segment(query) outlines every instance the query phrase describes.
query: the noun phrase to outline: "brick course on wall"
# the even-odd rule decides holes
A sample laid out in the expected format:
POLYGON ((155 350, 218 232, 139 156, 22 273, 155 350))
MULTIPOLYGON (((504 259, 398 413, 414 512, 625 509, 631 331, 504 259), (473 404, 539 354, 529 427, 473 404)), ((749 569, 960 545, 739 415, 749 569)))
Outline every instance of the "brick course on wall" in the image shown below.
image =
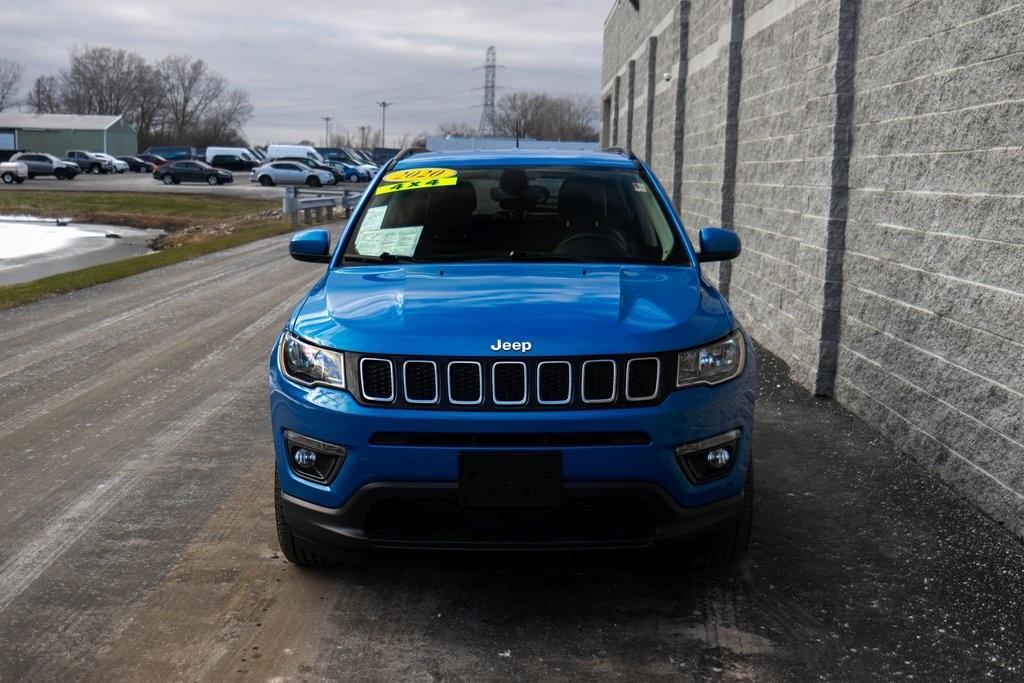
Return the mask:
POLYGON ((1024 217, 1024 4, 1007 0, 645 0, 615 2, 605 25, 604 98, 612 98, 618 81, 618 145, 626 145, 625 122, 632 119, 632 150, 646 158, 667 186, 691 237, 702 226, 724 224, 740 233, 745 251, 731 266, 705 268, 706 276, 725 291, 737 316, 756 339, 787 362, 795 378, 815 394, 833 396, 872 423, 900 450, 913 455, 1024 536, 1024 217), (635 98, 624 96, 632 70, 635 98))

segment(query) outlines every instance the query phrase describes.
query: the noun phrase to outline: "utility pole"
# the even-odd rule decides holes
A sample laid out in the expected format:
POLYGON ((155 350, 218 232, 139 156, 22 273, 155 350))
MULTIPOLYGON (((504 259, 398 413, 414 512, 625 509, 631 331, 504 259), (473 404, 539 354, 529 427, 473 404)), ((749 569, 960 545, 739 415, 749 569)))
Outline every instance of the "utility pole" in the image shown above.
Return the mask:
POLYGON ((360 149, 366 150, 367 146, 369 126, 359 126, 360 136, 360 149))
POLYGON ((329 128, 329 124, 332 119, 332 116, 322 116, 325 126, 324 143, 324 147, 330 147, 329 128))
POLYGON ((386 130, 386 111, 387 107, 391 106, 395 103, 393 102, 380 101, 380 102, 375 103, 382 108, 382 116, 381 139, 381 147, 387 147, 385 134, 386 130))

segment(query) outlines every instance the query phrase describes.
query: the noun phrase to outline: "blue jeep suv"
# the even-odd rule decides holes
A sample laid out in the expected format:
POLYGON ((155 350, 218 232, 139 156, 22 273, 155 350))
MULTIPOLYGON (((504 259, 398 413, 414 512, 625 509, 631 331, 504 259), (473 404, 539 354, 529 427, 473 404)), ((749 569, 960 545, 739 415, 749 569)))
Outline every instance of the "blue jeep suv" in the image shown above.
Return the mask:
POLYGON ((514 152, 404 153, 392 160, 369 187, 333 250, 327 230, 309 230, 294 235, 289 252, 298 260, 328 264, 323 274, 293 312, 269 359, 270 408, 276 457, 276 515, 280 545, 286 558, 300 565, 321 564, 356 551, 438 550, 588 550, 665 549, 715 566, 736 562, 746 547, 752 516, 751 444, 755 399, 755 360, 752 345, 722 297, 702 274, 700 263, 737 257, 741 244, 734 232, 704 227, 695 250, 659 182, 644 164, 624 152, 514 152))

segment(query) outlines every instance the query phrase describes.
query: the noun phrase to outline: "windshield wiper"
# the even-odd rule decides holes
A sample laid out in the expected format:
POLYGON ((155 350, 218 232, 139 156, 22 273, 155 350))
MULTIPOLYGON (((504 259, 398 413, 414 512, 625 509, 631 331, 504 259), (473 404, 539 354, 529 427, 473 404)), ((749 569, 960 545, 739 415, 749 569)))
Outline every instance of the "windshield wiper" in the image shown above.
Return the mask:
POLYGON ((391 254, 388 252, 384 252, 378 256, 369 255, 347 254, 343 256, 343 262, 383 263, 411 263, 417 261, 410 257, 391 254))
POLYGON ((508 254, 508 258, 512 260, 537 261, 585 262, 592 259, 590 259, 572 255, 560 254, 549 252, 533 251, 513 250, 508 254))
POLYGON ((507 253, 499 255, 452 254, 432 255, 429 260, 433 262, 491 262, 514 261, 539 261, 562 262, 585 262, 592 260, 572 255, 557 254, 549 252, 513 250, 507 253))

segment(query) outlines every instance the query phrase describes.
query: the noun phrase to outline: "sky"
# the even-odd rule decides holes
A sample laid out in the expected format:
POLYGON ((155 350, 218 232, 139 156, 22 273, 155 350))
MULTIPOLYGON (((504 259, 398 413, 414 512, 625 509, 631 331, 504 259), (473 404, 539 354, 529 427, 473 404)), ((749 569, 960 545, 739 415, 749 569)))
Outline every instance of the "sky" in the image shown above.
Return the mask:
POLYGON ((497 48, 497 96, 520 89, 599 97, 603 21, 615 0, 363 0, 305 0, 298 2, 273 0, 0 0, 0 25, 3 29, 4 56, 25 64, 22 94, 37 76, 56 72, 66 64, 68 50, 73 44, 125 48, 152 60, 183 52, 201 59, 251 96, 256 112, 245 129, 251 144, 323 139, 325 116, 332 116, 331 129, 357 135, 361 125, 381 126, 381 100, 395 103, 387 109, 387 138, 393 145, 401 135, 435 131, 442 122, 462 122, 476 127, 481 117, 484 54, 490 44, 497 48))

